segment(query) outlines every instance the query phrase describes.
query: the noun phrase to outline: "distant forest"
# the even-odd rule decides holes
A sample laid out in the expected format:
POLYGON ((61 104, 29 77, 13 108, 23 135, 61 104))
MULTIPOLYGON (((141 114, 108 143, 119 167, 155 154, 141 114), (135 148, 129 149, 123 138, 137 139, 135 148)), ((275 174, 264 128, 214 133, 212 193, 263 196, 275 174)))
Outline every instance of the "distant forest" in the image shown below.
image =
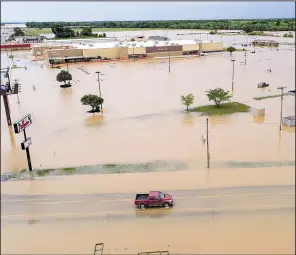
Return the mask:
POLYGON ((158 21, 99 21, 77 22, 27 22, 26 26, 30 28, 50 28, 54 25, 58 24, 63 26, 79 28, 87 27, 96 28, 150 28, 173 29, 193 29, 222 30, 242 30, 248 33, 254 31, 295 31, 295 19, 255 19, 251 20, 180 20, 158 21))

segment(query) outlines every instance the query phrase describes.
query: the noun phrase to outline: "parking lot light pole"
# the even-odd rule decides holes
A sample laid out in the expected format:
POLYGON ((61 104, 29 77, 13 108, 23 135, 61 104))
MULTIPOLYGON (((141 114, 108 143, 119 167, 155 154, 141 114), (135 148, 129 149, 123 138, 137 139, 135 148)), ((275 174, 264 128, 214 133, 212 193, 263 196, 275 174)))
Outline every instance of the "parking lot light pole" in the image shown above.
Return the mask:
POLYGON ((283 89, 287 87, 282 87, 284 86, 276 88, 281 90, 281 98, 280 113, 280 121, 279 130, 282 130, 282 113, 283 99, 283 89))
POLYGON ((233 59, 231 60, 233 65, 232 76, 232 93, 234 90, 234 64, 235 60, 233 59))

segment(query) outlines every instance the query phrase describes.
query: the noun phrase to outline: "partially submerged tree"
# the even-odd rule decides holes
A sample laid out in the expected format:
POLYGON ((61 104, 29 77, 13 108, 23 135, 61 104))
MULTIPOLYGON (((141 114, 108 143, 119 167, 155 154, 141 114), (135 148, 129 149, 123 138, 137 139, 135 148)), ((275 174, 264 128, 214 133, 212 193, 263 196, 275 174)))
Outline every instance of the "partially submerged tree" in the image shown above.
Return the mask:
POLYGON ((235 50, 236 52, 236 48, 232 46, 231 46, 227 48, 227 51, 230 52, 231 55, 235 50))
POLYGON ((59 82, 64 82, 64 84, 59 87, 65 88, 70 87, 71 87, 70 81, 72 80, 72 76, 68 71, 64 70, 61 71, 61 72, 57 74, 56 80, 59 82), (68 80, 68 84, 66 83, 68 80))
POLYGON ((224 90, 221 88, 217 88, 215 89, 211 89, 208 91, 206 91, 206 94, 209 100, 210 101, 214 101, 216 106, 218 107, 220 106, 222 102, 228 101, 230 100, 232 96, 231 92, 224 90))
POLYGON ((84 105, 88 105, 92 107, 92 109, 93 110, 87 111, 91 113, 100 112, 100 107, 104 101, 104 99, 96 95, 88 94, 89 95, 84 95, 81 99, 81 103, 84 105))
POLYGON ((189 94, 185 96, 183 94, 181 97, 181 103, 186 106, 186 110, 188 111, 188 107, 193 104, 194 100, 194 96, 191 94, 189 94))

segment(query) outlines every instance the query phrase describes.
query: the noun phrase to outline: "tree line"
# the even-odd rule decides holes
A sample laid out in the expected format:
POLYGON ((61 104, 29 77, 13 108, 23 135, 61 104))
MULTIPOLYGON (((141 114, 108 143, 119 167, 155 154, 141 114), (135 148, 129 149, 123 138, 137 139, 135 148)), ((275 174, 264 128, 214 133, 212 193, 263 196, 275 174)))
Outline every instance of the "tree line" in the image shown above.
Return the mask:
POLYGON ((50 28, 55 25, 59 25, 71 28, 82 28, 86 27, 97 28, 148 28, 177 29, 206 29, 213 30, 217 29, 228 30, 243 30, 247 32, 258 31, 295 31, 295 19, 254 19, 252 20, 183 20, 155 21, 99 21, 77 22, 27 22, 26 26, 30 28, 50 28))
POLYGON ((60 23, 56 23, 51 26, 52 33, 55 35, 55 38, 71 38, 78 37, 76 38, 85 37, 106 37, 106 34, 104 33, 99 35, 97 34, 92 33, 92 28, 90 27, 84 27, 79 33, 78 31, 76 32, 72 29, 71 28, 60 23))

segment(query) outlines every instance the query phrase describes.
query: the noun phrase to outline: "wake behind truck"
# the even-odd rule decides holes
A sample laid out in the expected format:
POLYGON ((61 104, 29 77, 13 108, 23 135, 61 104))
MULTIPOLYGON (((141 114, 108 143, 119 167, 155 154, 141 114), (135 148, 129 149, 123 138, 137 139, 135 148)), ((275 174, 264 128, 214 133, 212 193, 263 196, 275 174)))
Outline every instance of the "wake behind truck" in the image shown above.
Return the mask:
POLYGON ((161 207, 168 208, 173 206, 174 202, 172 195, 168 194, 158 191, 150 191, 150 193, 148 194, 136 194, 135 203, 135 204, 138 208, 143 209, 150 207, 161 207))

